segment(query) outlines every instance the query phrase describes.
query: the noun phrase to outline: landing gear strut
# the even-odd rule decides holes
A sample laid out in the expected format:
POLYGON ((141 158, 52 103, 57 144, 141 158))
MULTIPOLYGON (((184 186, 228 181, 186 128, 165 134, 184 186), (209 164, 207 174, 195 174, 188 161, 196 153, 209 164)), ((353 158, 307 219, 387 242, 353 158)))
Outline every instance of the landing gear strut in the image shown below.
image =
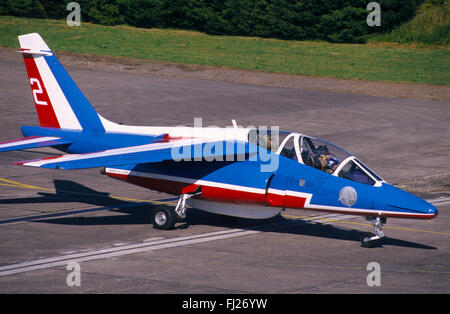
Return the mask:
POLYGON ((361 238, 361 247, 363 247, 368 248, 373 247, 380 243, 382 238, 384 237, 384 234, 382 230, 382 225, 386 223, 386 219, 387 218, 378 216, 376 217, 366 217, 366 221, 367 220, 371 222, 374 228, 375 234, 369 233, 363 234, 361 238))
POLYGON ((183 219, 186 218, 186 200, 194 196, 197 196, 201 194, 201 192, 193 192, 195 193, 185 194, 181 194, 177 204, 175 208, 175 211, 179 219, 183 219))
POLYGON ((175 208, 167 206, 158 206, 153 210, 152 215, 152 221, 154 228, 159 229, 166 230, 173 229, 174 226, 177 219, 182 219, 186 218, 186 200, 194 196, 200 195, 202 192, 194 192, 196 193, 184 194, 181 195, 175 208))

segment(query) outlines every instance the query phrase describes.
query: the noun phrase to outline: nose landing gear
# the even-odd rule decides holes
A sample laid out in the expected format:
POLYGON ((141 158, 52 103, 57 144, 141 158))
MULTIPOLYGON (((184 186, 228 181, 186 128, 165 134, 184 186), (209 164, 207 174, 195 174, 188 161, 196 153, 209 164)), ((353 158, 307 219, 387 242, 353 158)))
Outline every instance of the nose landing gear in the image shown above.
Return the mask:
POLYGON ((382 239, 383 237, 384 239, 384 234, 382 230, 382 225, 386 223, 386 219, 387 218, 378 216, 376 217, 366 217, 366 220, 370 221, 372 224, 374 228, 375 234, 370 233, 366 233, 361 236, 361 247, 368 248, 370 248, 379 245, 382 239))

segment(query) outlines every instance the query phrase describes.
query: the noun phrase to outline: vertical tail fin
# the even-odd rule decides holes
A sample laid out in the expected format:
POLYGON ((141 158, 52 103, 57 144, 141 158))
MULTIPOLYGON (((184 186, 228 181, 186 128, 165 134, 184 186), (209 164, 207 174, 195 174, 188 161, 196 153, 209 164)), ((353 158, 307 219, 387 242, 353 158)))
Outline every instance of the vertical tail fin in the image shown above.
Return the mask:
POLYGON ((59 128, 81 130, 97 133, 102 132, 105 130, 98 114, 69 75, 62 66, 39 34, 35 33, 18 36, 26 67, 36 108, 41 126, 59 128))

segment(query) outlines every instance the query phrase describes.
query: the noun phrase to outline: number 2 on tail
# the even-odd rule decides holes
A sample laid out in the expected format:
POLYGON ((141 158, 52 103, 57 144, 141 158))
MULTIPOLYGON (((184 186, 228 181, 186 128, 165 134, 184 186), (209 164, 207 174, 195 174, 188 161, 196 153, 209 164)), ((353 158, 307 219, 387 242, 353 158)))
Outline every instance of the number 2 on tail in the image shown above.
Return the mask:
POLYGON ((45 101, 42 101, 38 99, 38 94, 43 94, 43 91, 40 82, 37 78, 30 78, 30 83, 32 90, 33 96, 36 104, 41 105, 47 105, 49 104, 45 101), (35 82, 37 86, 37 88, 34 88, 33 86, 35 82))

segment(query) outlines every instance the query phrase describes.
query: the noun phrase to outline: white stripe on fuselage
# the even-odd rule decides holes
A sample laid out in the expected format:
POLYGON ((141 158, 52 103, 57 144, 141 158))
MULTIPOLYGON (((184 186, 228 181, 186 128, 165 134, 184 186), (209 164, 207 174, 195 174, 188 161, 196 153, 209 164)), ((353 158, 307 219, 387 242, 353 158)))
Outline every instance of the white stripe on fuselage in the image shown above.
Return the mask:
MULTIPOLYGON (((247 192, 261 194, 265 194, 267 190, 260 188, 256 188, 230 184, 228 184, 212 181, 200 180, 182 177, 143 172, 112 168, 106 168, 105 170, 107 174, 116 174, 150 178, 183 183, 201 185, 247 192)), ((405 213, 394 211, 383 211, 357 208, 322 205, 311 204, 311 201, 313 194, 288 190, 284 191, 277 189, 269 188, 268 193, 280 195, 285 195, 306 199, 305 202, 304 209, 327 211, 346 213, 377 214, 375 215, 387 214, 391 214, 409 216, 413 215, 418 216, 426 216, 430 214, 412 213, 405 213)))
POLYGON ((216 139, 217 141, 232 140, 236 140, 244 142, 248 142, 248 134, 251 128, 231 128, 227 127, 223 128, 217 127, 196 127, 178 126, 174 127, 170 126, 137 126, 121 125, 110 121, 99 115, 99 117, 106 131, 111 132, 123 133, 141 135, 167 134, 172 137, 196 138, 205 139, 216 139))

